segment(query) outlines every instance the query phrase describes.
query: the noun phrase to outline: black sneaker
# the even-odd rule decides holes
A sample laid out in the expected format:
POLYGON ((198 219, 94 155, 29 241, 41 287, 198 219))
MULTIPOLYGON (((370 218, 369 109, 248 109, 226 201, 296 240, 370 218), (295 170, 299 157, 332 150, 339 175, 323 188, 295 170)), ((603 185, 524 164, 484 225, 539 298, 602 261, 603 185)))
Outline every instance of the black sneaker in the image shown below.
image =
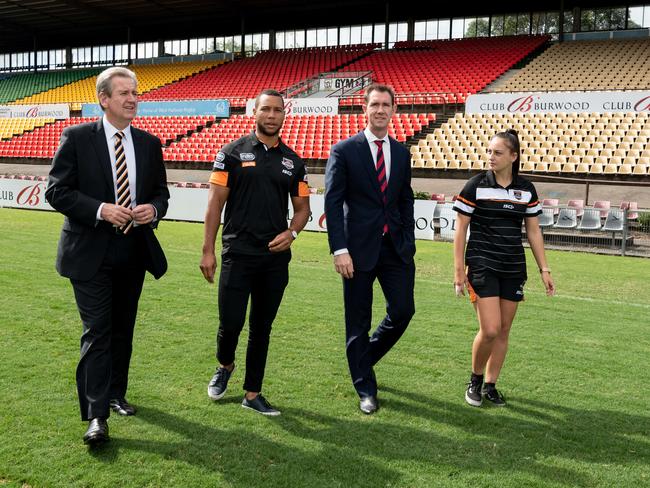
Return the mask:
POLYGON ((482 381, 473 380, 469 382, 465 395, 465 399, 468 404, 479 408, 482 404, 482 396, 481 391, 482 385, 482 381))
POLYGON ((209 384, 207 390, 209 398, 216 401, 222 398, 226 394, 228 382, 231 376, 235 369, 233 365, 233 370, 231 371, 224 367, 219 367, 216 371, 209 384))
POLYGON ((244 396, 242 403, 242 407, 253 410, 263 415, 270 416, 279 416, 281 412, 273 408, 264 397, 259 393, 253 400, 249 400, 244 396))
POLYGON ((484 388, 483 393, 484 398, 490 402, 493 406, 502 407, 507 405, 503 397, 494 386, 488 386, 484 388))

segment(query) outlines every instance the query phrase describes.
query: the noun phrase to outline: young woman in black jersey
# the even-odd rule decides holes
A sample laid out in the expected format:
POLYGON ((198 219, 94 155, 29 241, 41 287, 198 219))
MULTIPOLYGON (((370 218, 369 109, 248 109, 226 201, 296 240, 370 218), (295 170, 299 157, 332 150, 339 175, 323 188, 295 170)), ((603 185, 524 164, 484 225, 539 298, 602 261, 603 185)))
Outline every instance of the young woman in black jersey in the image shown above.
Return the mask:
POLYGON ((517 132, 511 129, 497 133, 488 146, 489 170, 469 180, 455 202, 454 210, 458 212, 454 245, 455 276, 454 283, 457 295, 463 294, 466 287, 478 316, 479 329, 472 346, 472 375, 464 398, 471 406, 480 406, 484 398, 496 406, 505 406, 505 401, 495 387, 507 352, 509 334, 519 301, 523 300, 523 288, 527 278, 525 256, 522 244, 522 220, 525 225, 527 238, 538 266, 547 295, 554 295, 555 288, 545 256, 542 236, 537 217, 542 210, 533 184, 518 175, 520 160, 520 145, 517 132), (467 241, 468 227, 471 235, 467 241))

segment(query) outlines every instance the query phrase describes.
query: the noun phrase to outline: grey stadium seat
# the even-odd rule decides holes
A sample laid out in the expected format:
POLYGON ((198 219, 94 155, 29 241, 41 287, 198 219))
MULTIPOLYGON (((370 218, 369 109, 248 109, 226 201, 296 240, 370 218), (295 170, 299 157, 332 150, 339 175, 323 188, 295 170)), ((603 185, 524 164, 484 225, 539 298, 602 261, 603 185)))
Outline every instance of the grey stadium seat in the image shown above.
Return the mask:
POLYGON ((602 228, 603 231, 616 232, 622 232, 624 223, 624 211, 617 209, 610 209, 607 216, 604 226, 602 228))
POLYGON ((539 226, 542 228, 551 227, 554 223, 554 208, 543 208, 542 213, 538 216, 539 222, 539 226))
POLYGON ((584 210, 583 216, 577 228, 580 230, 601 230, 600 210, 591 208, 588 208, 584 210))
POLYGON ((553 227, 556 228, 572 229, 577 227, 577 214, 575 208, 561 208, 558 217, 557 221, 553 227))

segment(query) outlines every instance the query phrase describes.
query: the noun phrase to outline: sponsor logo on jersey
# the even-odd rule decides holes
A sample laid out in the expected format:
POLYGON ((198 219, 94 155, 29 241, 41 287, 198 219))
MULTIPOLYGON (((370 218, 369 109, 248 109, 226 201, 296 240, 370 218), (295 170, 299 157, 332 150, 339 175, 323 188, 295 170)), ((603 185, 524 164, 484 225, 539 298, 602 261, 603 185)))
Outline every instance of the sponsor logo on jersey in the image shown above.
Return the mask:
POLYGON ((215 162, 219 163, 225 160, 226 154, 220 151, 219 151, 216 157, 215 162))
POLYGON ((503 208, 508 209, 513 209, 515 208, 514 205, 505 203, 504 205, 503 203, 503 208))
POLYGON ((215 161, 215 162, 213 166, 213 170, 222 170, 225 168, 225 164, 222 162, 215 161))
POLYGON ((282 171, 283 174, 289 175, 287 176, 291 176, 294 174, 291 171, 284 169, 282 171))
POLYGON ((285 158, 283 158, 281 162, 283 163, 281 164, 290 170, 295 168, 292 160, 285 158))
POLYGON ((241 161, 254 161, 255 157, 256 156, 252 153, 240 153, 240 155, 239 156, 241 161))
POLYGON ((241 166, 244 167, 254 167, 256 166, 256 162, 254 161, 251 161, 247 162, 242 162, 241 166))

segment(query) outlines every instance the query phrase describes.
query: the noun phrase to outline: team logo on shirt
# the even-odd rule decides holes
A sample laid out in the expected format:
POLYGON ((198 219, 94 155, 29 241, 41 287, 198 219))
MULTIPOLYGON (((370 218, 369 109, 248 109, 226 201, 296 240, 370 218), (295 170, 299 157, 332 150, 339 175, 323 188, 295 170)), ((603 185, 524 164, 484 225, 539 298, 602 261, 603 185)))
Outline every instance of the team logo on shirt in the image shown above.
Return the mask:
POLYGON ((255 159, 255 155, 252 153, 240 153, 240 155, 239 156, 241 161, 254 161, 255 159))
POLYGON ((285 158, 283 158, 281 162, 283 166, 290 170, 295 168, 292 160, 285 158))
POLYGON ((215 159, 214 165, 213 166, 213 170, 224 169, 225 167, 224 163, 222 162, 224 161, 226 156, 223 152, 219 151, 215 159))
POLYGON ((515 199, 520 200, 522 199, 522 192, 518 190, 513 190, 513 194, 515 198, 515 199))

